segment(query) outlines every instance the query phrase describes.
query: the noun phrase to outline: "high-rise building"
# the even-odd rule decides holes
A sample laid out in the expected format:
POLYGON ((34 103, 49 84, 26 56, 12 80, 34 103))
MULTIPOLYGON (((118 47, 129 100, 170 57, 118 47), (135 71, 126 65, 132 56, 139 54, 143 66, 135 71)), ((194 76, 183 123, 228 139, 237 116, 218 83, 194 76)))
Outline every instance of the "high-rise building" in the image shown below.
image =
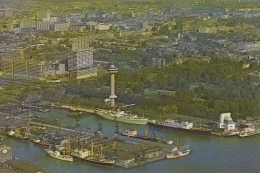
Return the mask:
POLYGON ((87 49, 89 48, 89 38, 87 37, 80 37, 78 38, 74 38, 72 41, 72 51, 75 51, 87 49))
POLYGON ((88 37, 82 37, 78 38, 74 38, 72 41, 72 52, 69 54, 68 59, 68 69, 72 78, 81 79, 79 78, 84 78, 97 75, 97 70, 98 69, 94 68, 93 57, 93 53, 94 49, 91 47, 89 47, 89 41, 88 37))
POLYGON ((93 48, 88 48, 86 49, 74 51, 69 54, 68 61, 68 69, 71 70, 78 70, 93 67, 93 48))

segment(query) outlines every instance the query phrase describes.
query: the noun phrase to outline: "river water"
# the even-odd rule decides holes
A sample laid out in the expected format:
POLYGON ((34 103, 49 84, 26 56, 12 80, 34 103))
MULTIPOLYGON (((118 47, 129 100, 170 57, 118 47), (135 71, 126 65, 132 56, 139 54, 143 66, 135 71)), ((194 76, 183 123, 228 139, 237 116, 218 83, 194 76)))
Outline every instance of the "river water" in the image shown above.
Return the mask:
MULTIPOLYGON (((110 168, 106 168, 93 165, 80 161, 68 162, 57 160, 46 155, 44 149, 36 145, 29 141, 24 141, 11 138, 6 138, 3 143, 12 147, 13 149, 13 156, 21 159, 31 164, 53 173, 76 173, 121 172, 127 173, 138 172, 142 172, 156 173, 161 172, 188 173, 192 172, 197 173, 218 173, 222 172, 229 173, 242 173, 259 172, 260 168, 260 136, 253 136, 248 138, 230 137, 221 137, 209 135, 191 134, 187 132, 175 131, 172 129, 164 129, 147 125, 136 125, 139 134, 144 135, 144 129, 147 128, 150 136, 153 132, 158 137, 176 141, 178 137, 180 145, 188 143, 193 152, 189 155, 181 158, 169 160, 162 160, 137 167, 129 169, 122 169, 118 167, 110 168)), ((119 123, 119 131, 121 132, 126 129, 131 129, 135 128, 135 125, 111 121, 112 120, 107 120, 94 115, 90 115, 80 119, 80 123, 82 127, 88 127, 97 130, 100 123, 102 124, 103 131, 107 132, 114 133, 116 124, 119 123)), ((65 115, 69 112, 67 110, 53 109, 46 113, 36 112, 31 112, 37 114, 48 120, 52 120, 57 119, 63 123, 66 123, 73 126, 76 124, 76 120, 65 115)))

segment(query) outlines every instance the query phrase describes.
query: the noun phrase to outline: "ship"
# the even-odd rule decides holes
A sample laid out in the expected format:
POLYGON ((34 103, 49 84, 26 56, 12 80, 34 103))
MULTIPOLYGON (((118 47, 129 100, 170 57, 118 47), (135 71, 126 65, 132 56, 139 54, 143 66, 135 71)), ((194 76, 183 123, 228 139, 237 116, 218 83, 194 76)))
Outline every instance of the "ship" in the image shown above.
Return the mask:
POLYGON ((148 136, 148 132, 146 127, 145 132, 145 136, 142 136, 137 134, 137 130, 135 129, 136 130, 129 129, 131 130, 124 130, 121 134, 125 136, 136 138, 150 141, 157 142, 158 142, 159 138, 154 135, 152 137, 148 136))
POLYGON ((48 148, 52 146, 52 144, 50 144, 46 139, 45 141, 43 136, 42 139, 38 138, 32 140, 36 145, 46 148, 48 148))
POLYGON ((132 137, 136 137, 137 135, 137 130, 133 130, 131 129, 129 130, 124 130, 121 134, 125 136, 132 137))
POLYGON ((188 149, 183 150, 185 151, 181 150, 183 151, 178 150, 178 149, 176 146, 174 149, 173 147, 172 153, 170 153, 166 155, 166 159, 172 159, 181 157, 186 156, 191 153, 189 152, 192 150, 188 149))
POLYGON ((245 133, 241 133, 237 135, 242 138, 243 137, 248 137, 250 135, 248 133, 244 132, 245 133))
POLYGON ((134 115, 128 114, 123 111, 118 110, 116 111, 106 110, 102 109, 99 109, 95 110, 95 113, 101 117, 107 119, 117 121, 128 123, 137 124, 146 125, 148 121, 148 118, 139 117, 136 115, 134 115))
POLYGON ((73 161, 73 157, 68 155, 62 155, 61 156, 60 151, 53 151, 50 149, 45 149, 46 153, 50 156, 55 158, 58 159, 66 161, 73 161))
POLYGON ((149 125, 161 127, 166 128, 171 128, 176 130, 180 130, 192 132, 196 133, 211 134, 211 132, 212 130, 208 128, 202 128, 200 124, 200 127, 194 127, 192 122, 184 121, 175 120, 169 119, 164 120, 166 121, 161 122, 153 120, 149 121, 148 123, 149 125))
POLYGON ((104 167, 108 167, 112 168, 115 163, 115 160, 111 159, 105 158, 103 154, 103 147, 100 147, 99 152, 100 150, 99 154, 94 154, 94 145, 92 140, 91 145, 91 150, 84 149, 82 148, 81 150, 75 149, 71 154, 75 159, 79 159, 79 160, 88 162, 95 165, 104 167))
POLYGON ((182 157, 181 154, 182 153, 178 153, 176 154, 171 153, 166 155, 166 159, 169 159, 182 157))

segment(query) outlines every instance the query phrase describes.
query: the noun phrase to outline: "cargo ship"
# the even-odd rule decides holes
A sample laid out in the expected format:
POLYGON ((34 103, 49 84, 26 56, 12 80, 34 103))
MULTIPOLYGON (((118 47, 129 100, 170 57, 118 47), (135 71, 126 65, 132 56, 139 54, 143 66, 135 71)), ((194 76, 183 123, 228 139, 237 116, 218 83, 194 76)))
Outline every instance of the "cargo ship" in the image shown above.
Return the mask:
POLYGON ((53 145, 48 142, 48 141, 44 139, 44 137, 41 138, 43 139, 37 138, 32 140, 36 145, 46 148, 48 148, 52 146, 53 145))
POLYGON ((136 115, 134 115, 128 114, 123 111, 118 110, 116 111, 106 110, 102 109, 99 109, 95 110, 95 113, 101 117, 107 119, 117 121, 128 123, 137 124, 146 125, 148 121, 148 118, 139 117, 136 115))
POLYGON ((104 157, 103 152, 103 147, 100 147, 99 150, 100 150, 100 154, 94 154, 94 145, 92 141, 91 144, 91 149, 90 151, 86 149, 77 150, 77 149, 71 152, 71 156, 73 156, 73 158, 83 161, 85 161, 95 165, 104 167, 108 167, 112 168, 115 163, 115 160, 109 159, 104 157))
POLYGON ((145 132, 145 136, 142 136, 137 134, 137 130, 135 129, 136 130, 129 129, 131 130, 126 130, 121 133, 122 135, 135 138, 146 140, 156 142, 158 142, 159 138, 154 136, 152 137, 148 136, 148 132, 146 128, 145 132))
POLYGON ((57 159, 65 161, 73 161, 73 157, 68 155, 62 155, 61 156, 60 151, 53 151, 50 149, 45 149, 46 153, 50 156, 57 159))
POLYGON ((176 130, 180 130, 192 132, 196 133, 211 134, 212 129, 199 127, 194 127, 192 122, 184 121, 175 120, 169 119, 164 120, 166 121, 160 122, 153 120, 148 122, 149 125, 160 127, 167 128, 171 128, 176 130))

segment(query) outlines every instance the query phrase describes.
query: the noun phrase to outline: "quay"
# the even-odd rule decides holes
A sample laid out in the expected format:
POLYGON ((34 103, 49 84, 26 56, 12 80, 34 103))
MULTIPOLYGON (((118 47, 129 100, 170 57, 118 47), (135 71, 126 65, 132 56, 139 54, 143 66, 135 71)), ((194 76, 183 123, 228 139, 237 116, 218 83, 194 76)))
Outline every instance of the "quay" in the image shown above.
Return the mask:
MULTIPOLYGON (((41 136, 45 138, 43 139, 53 146, 57 146, 61 153, 65 152, 68 155, 72 155, 77 160, 84 160, 84 158, 80 156, 80 152, 85 153, 89 153, 94 151, 94 156, 100 157, 102 153, 102 158, 110 159, 111 160, 115 160, 114 166, 117 166, 123 168, 130 168, 146 164, 160 160, 165 159, 166 155, 171 152, 173 148, 178 147, 178 150, 183 150, 184 145, 169 144, 171 145, 160 142, 154 142, 141 139, 124 136, 117 133, 114 134, 88 128, 76 127, 70 126, 65 124, 61 124, 57 122, 49 122, 44 120, 38 119, 32 119, 27 116, 27 123, 24 123, 25 119, 21 120, 15 120, 22 122, 23 126, 12 126, 8 128, 9 132, 6 133, 11 135, 10 131, 13 131, 13 137, 20 139, 29 139, 33 141, 36 139, 41 139, 41 136)), ((87 158, 88 156, 91 154, 87 154, 87 158)))
POLYGON ((79 111, 91 113, 94 113, 94 110, 92 109, 88 109, 79 107, 64 105, 59 106, 57 105, 52 105, 55 107, 59 108, 66 109, 74 111, 79 111))

